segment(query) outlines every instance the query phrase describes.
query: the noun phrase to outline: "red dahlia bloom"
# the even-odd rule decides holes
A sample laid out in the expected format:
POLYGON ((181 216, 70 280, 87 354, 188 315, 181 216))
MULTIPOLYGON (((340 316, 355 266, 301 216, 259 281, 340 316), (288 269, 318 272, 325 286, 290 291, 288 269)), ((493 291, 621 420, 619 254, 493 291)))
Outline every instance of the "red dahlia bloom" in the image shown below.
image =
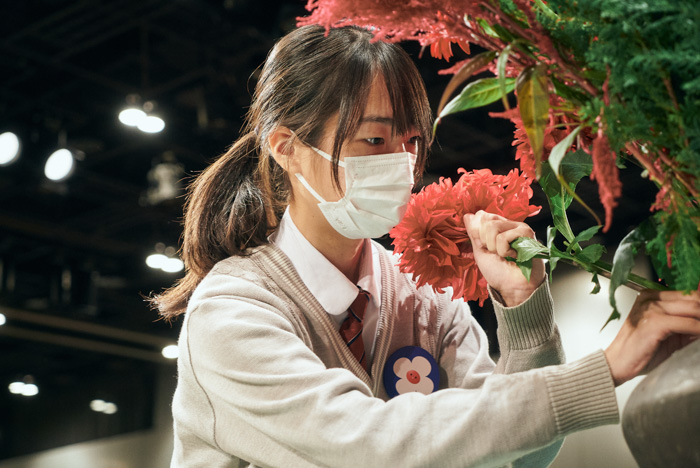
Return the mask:
POLYGON ((461 177, 454 185, 450 179, 441 178, 439 182, 427 186, 412 196, 403 219, 389 234, 393 237, 394 252, 401 255, 399 263, 400 271, 411 274, 418 287, 428 284, 436 291, 442 293, 448 286, 453 289, 452 299, 478 300, 481 306, 488 295, 486 280, 477 268, 472 249, 463 220, 464 215, 482 210, 503 216, 514 221, 520 221, 539 212, 541 207, 529 205, 529 201, 532 196, 531 180, 513 169, 508 175, 494 175, 487 169, 470 172, 460 169, 461 177))

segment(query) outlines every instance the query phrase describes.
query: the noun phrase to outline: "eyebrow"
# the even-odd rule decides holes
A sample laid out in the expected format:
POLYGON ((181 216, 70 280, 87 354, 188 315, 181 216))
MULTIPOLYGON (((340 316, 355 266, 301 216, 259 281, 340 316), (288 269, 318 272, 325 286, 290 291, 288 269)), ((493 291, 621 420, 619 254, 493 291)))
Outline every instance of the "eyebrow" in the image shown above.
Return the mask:
POLYGON ((367 115, 369 116, 364 116, 360 119, 360 123, 364 123, 368 122, 377 123, 393 126, 394 124, 394 119, 390 117, 386 117, 371 115, 367 115))

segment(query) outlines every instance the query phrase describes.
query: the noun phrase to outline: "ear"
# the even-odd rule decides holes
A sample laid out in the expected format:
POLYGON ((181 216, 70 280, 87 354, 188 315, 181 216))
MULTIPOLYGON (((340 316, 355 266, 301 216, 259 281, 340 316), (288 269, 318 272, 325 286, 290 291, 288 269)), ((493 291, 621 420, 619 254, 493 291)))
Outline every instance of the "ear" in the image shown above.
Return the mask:
POLYGON ((294 145, 295 137, 292 131, 288 128, 283 126, 279 126, 268 135, 268 143, 273 157, 278 164, 287 171, 290 172, 290 167, 295 160, 294 155, 294 145))

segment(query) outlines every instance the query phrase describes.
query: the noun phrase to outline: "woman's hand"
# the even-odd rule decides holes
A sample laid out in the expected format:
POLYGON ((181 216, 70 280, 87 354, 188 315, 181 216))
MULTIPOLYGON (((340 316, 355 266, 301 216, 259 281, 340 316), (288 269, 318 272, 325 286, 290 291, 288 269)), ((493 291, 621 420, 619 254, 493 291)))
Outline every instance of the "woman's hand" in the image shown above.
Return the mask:
POLYGON ((660 291, 646 290, 639 295, 621 329, 605 352, 615 385, 619 385, 640 374, 650 371, 662 362, 674 352, 700 336, 700 295, 697 291, 687 294, 677 291, 660 291))
POLYGON ((526 300, 542 282, 545 276, 544 271, 544 265, 542 259, 533 259, 533 267, 529 282, 515 263, 504 259, 509 256, 515 258, 518 253, 510 247, 510 243, 519 237, 526 237, 535 238, 534 231, 525 223, 512 221, 498 215, 478 211, 477 213, 464 215, 464 220, 468 235, 471 241, 477 266, 491 287, 499 292, 504 301, 506 306, 512 307, 520 304, 526 300))

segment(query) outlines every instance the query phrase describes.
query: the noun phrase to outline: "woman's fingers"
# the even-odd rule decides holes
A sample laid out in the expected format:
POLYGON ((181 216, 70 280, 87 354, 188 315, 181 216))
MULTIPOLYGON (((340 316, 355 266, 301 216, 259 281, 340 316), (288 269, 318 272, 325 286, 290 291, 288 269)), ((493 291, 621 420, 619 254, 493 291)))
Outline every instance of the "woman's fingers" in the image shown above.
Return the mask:
POLYGON ((646 291, 641 293, 634 304, 627 320, 611 345, 606 351, 613 377, 618 385, 645 371, 651 370, 674 352, 700 336, 700 295, 696 292, 687 295, 677 291, 646 291))
POLYGON ((691 318, 700 319, 700 294, 694 292, 687 294, 680 291, 643 291, 637 299, 629 317, 632 324, 636 326, 649 312, 660 312, 669 315, 685 316, 691 318))
POLYGON ((476 237, 471 234, 478 232, 478 238, 481 244, 489 251, 497 254, 502 257, 511 256, 515 256, 516 252, 510 247, 510 243, 519 237, 534 237, 534 233, 530 227, 524 223, 509 220, 501 216, 482 211, 478 211, 467 221, 465 216, 465 223, 470 224, 467 227, 470 237, 476 237))

